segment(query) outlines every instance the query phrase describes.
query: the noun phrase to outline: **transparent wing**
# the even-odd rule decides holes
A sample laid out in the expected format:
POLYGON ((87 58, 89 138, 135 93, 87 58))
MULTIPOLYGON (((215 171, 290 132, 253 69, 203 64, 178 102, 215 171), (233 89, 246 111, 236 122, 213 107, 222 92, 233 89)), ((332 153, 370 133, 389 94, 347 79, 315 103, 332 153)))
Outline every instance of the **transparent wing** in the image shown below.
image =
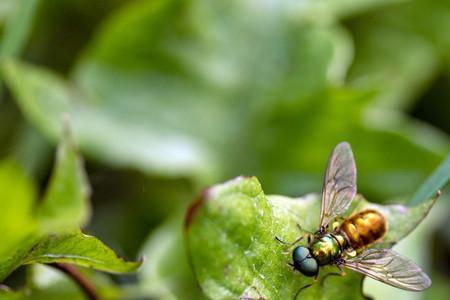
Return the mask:
POLYGON ((322 198, 320 220, 319 228, 324 227, 335 217, 344 213, 350 205, 356 193, 356 167, 352 151, 350 145, 346 142, 342 142, 335 147, 329 159, 324 179, 322 190, 322 198))
POLYGON ((415 291, 421 291, 427 288, 431 285, 431 280, 413 261, 389 249, 368 249, 358 256, 352 259, 345 261, 344 266, 355 271, 392 286, 406 290, 415 291))

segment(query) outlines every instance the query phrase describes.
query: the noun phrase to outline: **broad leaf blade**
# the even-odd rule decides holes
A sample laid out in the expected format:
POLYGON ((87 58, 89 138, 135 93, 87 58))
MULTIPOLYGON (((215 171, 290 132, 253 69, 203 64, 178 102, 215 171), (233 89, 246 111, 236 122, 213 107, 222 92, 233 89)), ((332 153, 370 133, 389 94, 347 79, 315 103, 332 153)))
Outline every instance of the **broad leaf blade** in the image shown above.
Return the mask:
MULTIPOLYGON (((13 92, 16 100, 28 119, 49 138, 56 140, 61 132, 61 117, 65 114, 69 115, 74 134, 82 150, 86 151, 99 159, 117 166, 131 166, 149 172, 172 175, 199 173, 204 172, 212 164, 210 152, 196 136, 182 132, 176 132, 172 129, 164 130, 158 130, 158 123, 144 124, 129 119, 130 114, 116 115, 117 110, 123 112, 121 107, 112 106, 108 103, 103 107, 99 107, 92 98, 90 93, 86 93, 64 81, 61 77, 48 70, 14 61, 9 61, 3 64, 5 78, 13 92)), ((120 86, 120 82, 116 82, 115 86, 120 86)), ((148 114, 144 120, 149 121, 148 114)), ((129 103, 128 96, 125 103, 129 103)), ((156 121, 150 118, 151 123, 156 121)))
POLYGON ((89 188, 81 159, 78 155, 77 150, 71 137, 67 127, 65 131, 62 135, 61 141, 58 147, 55 165, 50 183, 42 203, 38 208, 37 215, 40 222, 41 229, 44 233, 49 232, 55 232, 67 229, 76 229, 86 224, 90 215, 89 188))
POLYGON ((195 278, 189 264, 183 241, 183 234, 180 215, 176 213, 176 216, 171 218, 157 229, 153 231, 148 240, 146 241, 142 250, 142 255, 148 259, 138 274, 139 278, 139 285, 143 294, 153 299, 192 300, 206 299, 196 283, 195 278))
MULTIPOLYGON (((292 299, 299 288, 311 282, 311 280, 295 272, 286 264, 292 260, 290 250, 275 240, 275 236, 292 241, 301 234, 295 224, 296 222, 309 227, 318 216, 309 208, 316 207, 316 203, 310 199, 303 201, 282 199, 278 197, 268 199, 264 194, 256 178, 238 178, 227 183, 210 188, 191 206, 186 219, 186 235, 191 262, 201 287, 210 299, 236 299, 242 297, 262 297, 268 299, 292 299), (302 212, 297 216, 290 205, 286 205, 285 201, 291 201, 296 211, 302 212), (288 251, 287 255, 282 253, 288 251)), ((325 299, 329 297, 335 299, 361 299, 358 290, 361 276, 351 273, 347 276, 325 283, 327 288, 321 289, 318 284, 302 292, 302 299, 317 299, 318 295, 325 299), (336 293, 336 289, 340 289, 340 293, 336 293)), ((321 270, 322 275, 326 273, 328 268, 321 270)))
POLYGON ((11 161, 3 161, 0 165, 0 210, 2 213, 0 220, 0 232, 2 232, 2 239, 0 245, 0 283, 15 269, 21 264, 20 262, 32 246, 36 237, 36 222, 32 213, 35 197, 35 189, 31 181, 27 178, 16 164, 11 161))
POLYGON ((5 287, 0 286, 0 300, 20 300, 25 298, 26 297, 24 292, 17 292, 10 290, 5 287))
POLYGON ((3 214, 0 218, 0 231, 2 234, 2 240, 0 244, 0 258, 12 249, 27 236, 34 231, 36 225, 32 213, 35 197, 35 188, 31 181, 24 175, 19 166, 12 161, 4 161, 0 163, 0 210, 3 214))
POLYGON ((103 271, 113 273, 127 273, 136 271, 142 262, 128 262, 122 259, 103 243, 94 237, 82 233, 77 231, 43 237, 32 249, 24 260, 22 264, 43 263, 68 263, 103 271))

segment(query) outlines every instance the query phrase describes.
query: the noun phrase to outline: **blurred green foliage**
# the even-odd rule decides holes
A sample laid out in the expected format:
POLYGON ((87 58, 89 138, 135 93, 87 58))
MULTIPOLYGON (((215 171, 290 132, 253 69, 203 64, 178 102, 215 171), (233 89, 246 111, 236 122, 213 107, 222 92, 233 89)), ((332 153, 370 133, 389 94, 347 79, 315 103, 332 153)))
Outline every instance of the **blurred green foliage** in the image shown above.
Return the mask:
MULTIPOLYGON (((0 48, 2 91, 0 102, 0 158, 8 159, 0 185, 2 210, 10 212, 0 219, 0 224, 11 243, 32 227, 25 220, 34 214, 34 195, 42 194, 51 173, 53 147, 60 140, 62 112, 68 117, 74 138, 87 162, 86 171, 92 187, 92 219, 86 229, 132 260, 142 252, 148 253, 146 264, 137 278, 114 277, 115 281, 139 295, 175 299, 199 299, 199 292, 187 263, 182 238, 182 217, 187 204, 203 187, 241 174, 258 176, 266 192, 296 196, 319 191, 327 157, 333 146, 344 139, 352 144, 358 168, 358 189, 372 202, 406 201, 449 151, 450 106, 449 102, 450 4, 444 0, 318 1, 132 0, 97 1, 79 0, 0 0, 0 48), (174 272, 174 258, 180 261, 178 271, 174 272)), ((63 197, 55 197, 55 205, 68 210, 81 207, 63 197)), ((58 214, 46 227, 52 227, 69 218, 58 214)), ((450 270, 437 272, 441 282, 448 282, 450 270)), ((437 246, 449 250, 449 233, 437 246)), ((88 214, 78 212, 76 220, 85 225, 88 214)), ((41 215, 55 215, 54 209, 42 209, 41 215)), ((436 283, 431 289, 439 290, 443 283, 436 283)))
MULTIPOLYGON (((11 160, 6 160, 0 164, 0 203, 3 216, 0 223, 0 229, 5 233, 0 247, 0 281, 4 281, 10 274, 21 266, 39 263, 68 263, 114 273, 126 273, 133 272, 140 266, 140 262, 126 262, 100 241, 94 237, 83 234, 77 228, 86 225, 90 212, 90 206, 88 200, 88 188, 82 164, 67 128, 62 135, 49 185, 41 201, 36 201, 36 188, 31 180, 24 174, 19 166, 11 160)), ((9 299, 16 295, 7 291, 0 291, 0 295, 9 299)))

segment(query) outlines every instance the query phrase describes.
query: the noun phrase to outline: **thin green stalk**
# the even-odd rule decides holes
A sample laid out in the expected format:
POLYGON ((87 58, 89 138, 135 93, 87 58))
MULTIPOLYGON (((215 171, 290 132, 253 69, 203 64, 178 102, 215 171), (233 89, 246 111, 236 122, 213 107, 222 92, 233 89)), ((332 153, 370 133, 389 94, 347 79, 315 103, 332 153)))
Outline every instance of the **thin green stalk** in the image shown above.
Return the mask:
POLYGON ((450 153, 444 160, 427 179, 419 188, 407 204, 412 205, 416 205, 421 203, 433 197, 438 190, 444 187, 444 186, 450 179, 450 153))

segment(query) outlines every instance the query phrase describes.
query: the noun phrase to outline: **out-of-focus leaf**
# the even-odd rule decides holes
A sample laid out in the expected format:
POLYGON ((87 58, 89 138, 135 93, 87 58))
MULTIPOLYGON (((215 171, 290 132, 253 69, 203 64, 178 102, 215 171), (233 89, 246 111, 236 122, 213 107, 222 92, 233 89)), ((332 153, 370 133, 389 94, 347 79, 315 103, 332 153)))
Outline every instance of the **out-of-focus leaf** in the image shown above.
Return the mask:
POLYGON ((128 262, 119 257, 107 246, 93 236, 86 235, 80 232, 69 232, 56 235, 49 235, 42 238, 31 250, 23 260, 22 264, 43 263, 69 263, 85 267, 112 273, 125 273, 137 271, 142 262, 128 262))
POLYGON ((0 244, 0 282, 13 270, 19 266, 18 262, 26 253, 31 248, 36 236, 37 223, 33 214, 33 209, 35 198, 35 188, 32 182, 26 177, 18 166, 13 161, 3 161, 0 165, 0 210, 2 214, 0 218, 0 232, 2 232, 2 240, 0 244))
POLYGON ((41 126, 38 127, 48 136, 51 136, 57 139, 62 131, 61 127, 62 113, 68 111, 70 107, 71 95, 69 90, 59 78, 53 74, 8 60, 3 63, 2 67, 5 74, 5 79, 15 94, 16 98, 26 115, 32 120, 41 126), (37 96, 45 100, 39 102, 35 100, 37 96))
POLYGON ((146 242, 141 253, 146 257, 146 262, 138 274, 141 289, 143 294, 152 298, 169 300, 170 299, 191 300, 204 299, 204 295, 201 292, 198 286, 190 268, 182 235, 182 229, 181 218, 177 217, 171 219, 155 231, 146 242))
MULTIPOLYGON (((39 0, 17 0, 18 3, 12 4, 11 1, 2 1, 0 4, 0 19, 1 17, 2 9, 5 4, 8 9, 8 5, 11 10, 8 15, 3 35, 1 39, 0 48, 0 60, 4 60, 6 58, 15 57, 19 55, 24 46, 31 28, 33 16, 39 0)), ((0 74, 0 79, 3 79, 3 74, 0 74)), ((0 86, 0 91, 2 90, 2 86, 0 86)))
MULTIPOLYGON (((348 0, 310 0, 306 1, 296 2, 300 11, 306 11, 301 15, 314 22, 324 22, 324 18, 326 20, 337 18, 346 18, 366 12, 378 9, 383 6, 389 9, 390 5, 404 2, 409 0, 366 0, 362 1, 348 0), (309 12, 309 16, 305 14, 309 12)), ((292 7, 296 7, 293 3, 292 7)))
POLYGON ((75 88, 48 72, 18 64, 8 64, 5 69, 9 84, 26 116, 39 128, 55 139, 60 113, 66 111, 70 113, 75 133, 82 149, 100 160, 120 166, 134 167, 144 171, 168 175, 210 175, 221 169, 235 149, 234 145, 248 133, 243 130, 275 101, 293 101, 315 93, 331 83, 342 83, 351 57, 351 44, 341 28, 334 25, 314 26, 300 22, 292 16, 284 3, 255 5, 252 1, 199 1, 184 3, 168 0, 135 2, 121 10, 106 23, 82 58, 74 73, 75 88))
POLYGON ((376 10, 368 14, 361 15, 350 23, 355 38, 355 63, 350 72, 350 80, 353 84, 377 89, 380 93, 379 104, 385 107, 404 108, 410 108, 412 103, 428 84, 446 64, 449 65, 450 58, 449 54, 450 44, 449 34, 443 34, 443 28, 450 28, 450 6, 447 0, 414 0, 391 6, 384 10, 376 10))
POLYGON ((2 282, 15 270, 22 265, 23 260, 25 259, 28 253, 39 239, 39 235, 35 232, 28 235, 21 240, 19 244, 18 242, 13 249, 11 249, 9 253, 6 253, 0 257, 0 282, 2 282))
POLYGON ((15 292, 8 289, 6 287, 0 286, 0 300, 19 300, 24 299, 25 296, 23 292, 15 292))
POLYGON ((281 104, 265 117, 264 122, 257 123, 250 132, 261 132, 265 134, 250 134, 247 139, 248 146, 242 148, 254 151, 243 157, 234 173, 240 172, 244 169, 247 174, 258 174, 268 191, 277 191, 290 195, 301 194, 320 190, 326 160, 332 148, 341 141, 351 142, 357 164, 358 173, 363 175, 358 177, 359 190, 378 201, 394 196, 404 195, 414 189, 439 162, 449 147, 438 143, 429 143, 425 137, 433 135, 434 130, 422 126, 421 130, 428 129, 432 132, 416 130, 413 122, 405 117, 391 118, 387 115, 379 115, 377 123, 368 120, 365 108, 372 98, 372 94, 358 92, 353 90, 330 90, 308 100, 287 105, 281 104))
MULTIPOLYGON (((7 73, 18 100, 27 115, 45 132, 52 136, 57 135, 59 114, 70 110, 75 134, 79 137, 82 148, 95 154, 100 159, 120 165, 128 164, 142 170, 157 170, 165 174, 186 173, 202 165, 208 170, 228 167, 228 173, 244 172, 260 174, 270 189, 275 186, 288 193, 315 190, 320 184, 323 165, 330 149, 338 142, 345 140, 350 141, 357 153, 366 153, 358 164, 365 175, 360 183, 363 190, 382 198, 407 192, 421 180, 441 158, 442 148, 424 141, 423 134, 417 134, 406 121, 400 122, 385 121, 381 129, 367 125, 365 119, 364 106, 370 98, 368 94, 334 90, 323 93, 304 101, 278 102, 271 111, 259 115, 246 129, 233 138, 240 142, 240 148, 225 145, 212 156, 228 155, 226 159, 210 160, 201 147, 188 147, 191 154, 179 156, 180 151, 187 148, 177 143, 164 143, 164 147, 159 147, 156 139, 152 145, 149 139, 154 131, 167 142, 167 132, 159 127, 143 131, 143 122, 131 128, 105 114, 107 110, 99 110, 76 101, 68 85, 46 71, 11 62, 7 67, 7 73), (390 145, 397 150, 387 154, 385 145, 390 145), (37 105, 36 95, 43 95, 41 105, 37 105), (104 134, 116 126, 112 135, 104 134), (235 164, 226 164, 231 156, 235 164), (161 155, 168 159, 156 159, 161 155), (264 135, 253 134, 264 131, 264 135), (302 188, 300 184, 311 184, 302 188), (383 180, 390 176, 392 180, 383 180), (317 141, 313 146, 311 140, 317 141), (137 137, 141 133, 146 136, 137 137)), ((223 141, 207 143, 205 139, 203 145, 220 145, 223 141)), ((166 116, 179 109, 168 109, 166 116)), ((223 127, 238 123, 224 122, 223 127)), ((212 124, 216 125, 221 122, 218 117, 212 124)), ((183 109, 185 116, 194 116, 183 109)))
POLYGON ((21 167, 26 174, 32 178, 42 178, 46 172, 54 150, 38 130, 28 123, 23 123, 17 126, 17 134, 15 139, 13 142, 13 158, 21 167))
POLYGON ((450 36, 447 34, 443 34, 442 29, 450 27, 450 3, 445 0, 414 0, 405 2, 405 4, 396 6, 377 16, 383 22, 395 28, 415 33, 419 35, 433 44, 440 58, 446 60, 447 64, 449 62, 450 56, 448 49, 450 48, 450 36), (427 10, 426 14, 422 13, 427 10))
POLYGON ((4 0, 0 2, 0 24, 3 25, 5 25, 3 23, 7 20, 9 15, 13 12, 18 2, 19 1, 11 0, 4 0))
MULTIPOLYGON (((313 231, 317 230, 320 211, 320 197, 316 193, 297 199, 280 196, 265 196, 257 179, 240 177, 226 183, 209 188, 192 204, 186 215, 186 235, 190 259, 196 275, 203 290, 211 299, 233 299, 245 296, 272 299, 291 299, 300 287, 310 282, 310 279, 294 272, 286 265, 291 259, 291 246, 282 245, 274 239, 275 235, 286 241, 292 241, 305 232, 301 232, 295 224, 300 224, 302 228, 313 231), (289 254, 283 254, 287 249, 289 254)), ((434 203, 434 198, 412 209, 401 205, 391 206, 382 206, 355 199, 356 210, 372 207, 382 212, 387 219, 389 231, 382 242, 384 246, 390 246, 405 236, 420 223, 434 203)), ((332 298, 337 299, 359 299, 361 296, 358 289, 362 277, 348 270, 348 275, 329 282, 325 280, 325 288, 317 284, 301 292, 302 299, 332 298)), ((322 267, 320 272, 322 277, 330 267, 322 267)))
POLYGON ((6 57, 12 57, 17 55, 22 50, 31 27, 33 16, 39 1, 40 0, 17 0, 18 3, 13 5, 13 8, 7 22, 4 35, 3 35, 0 48, 0 56, 3 60, 6 57))
POLYGON ((32 182, 25 176, 17 165, 11 161, 4 161, 0 163, 0 210, 2 214, 0 218, 0 232, 2 232, 2 241, 0 244, 0 261, 14 254, 14 248, 35 231, 36 223, 33 218, 33 209, 35 197, 35 188, 32 182))
POLYGON ((450 153, 446 158, 438 167, 432 174, 419 188, 410 200, 409 203, 412 205, 416 205, 425 201, 440 189, 444 187, 448 182, 450 178, 450 153))
POLYGON ((37 211, 38 218, 43 232, 55 232, 71 228, 75 229, 85 225, 88 220, 90 215, 89 192, 89 188, 83 166, 74 144, 67 129, 63 134, 57 151, 55 167, 53 173, 51 181, 44 198, 37 211))
POLYGON ((367 88, 378 92, 376 99, 379 106, 392 108, 407 108, 411 106, 411 102, 416 98, 436 75, 438 71, 438 56, 431 43, 415 33, 400 30, 373 22, 369 19, 364 19, 363 24, 354 26, 355 50, 355 60, 349 73, 350 84, 359 88, 367 88), (403 52, 402 49, 409 49, 403 52))
POLYGON ((22 64, 9 62, 4 69, 9 83, 16 95, 16 99, 26 115, 48 136, 55 140, 59 136, 61 116, 65 113, 69 114, 73 131, 79 142, 81 148, 95 156, 99 159, 119 166, 123 165, 130 166, 147 171, 155 169, 163 173, 186 173, 206 167, 210 162, 204 148, 197 143, 195 138, 191 139, 182 134, 167 137, 168 133, 149 128, 142 127, 132 121, 122 120, 116 114, 100 108, 95 105, 86 106, 87 96, 73 87, 51 72, 22 64))
POLYGON ((219 2, 197 1, 182 5, 169 0, 136 2, 122 9, 106 23, 80 61, 74 73, 75 88, 46 71, 15 63, 6 66, 8 81, 23 111, 35 125, 52 137, 56 135, 60 113, 66 111, 70 113, 75 133, 82 150, 103 161, 118 166, 129 166, 148 172, 166 175, 193 175, 206 181, 242 173, 259 174, 269 190, 275 188, 289 194, 312 191, 319 187, 324 163, 330 148, 342 140, 348 140, 359 153, 367 153, 358 164, 365 175, 360 183, 362 190, 379 199, 403 194, 410 191, 441 159, 445 142, 438 136, 436 144, 422 138, 433 134, 417 134, 424 126, 412 126, 410 121, 384 114, 376 126, 369 125, 365 109, 372 99, 371 94, 325 88, 329 85, 342 83, 352 48, 338 26, 307 25, 294 17, 280 4, 273 7, 255 7, 248 1, 227 2, 227 10, 223 12, 219 2), (389 144, 395 151, 386 151, 389 144))

